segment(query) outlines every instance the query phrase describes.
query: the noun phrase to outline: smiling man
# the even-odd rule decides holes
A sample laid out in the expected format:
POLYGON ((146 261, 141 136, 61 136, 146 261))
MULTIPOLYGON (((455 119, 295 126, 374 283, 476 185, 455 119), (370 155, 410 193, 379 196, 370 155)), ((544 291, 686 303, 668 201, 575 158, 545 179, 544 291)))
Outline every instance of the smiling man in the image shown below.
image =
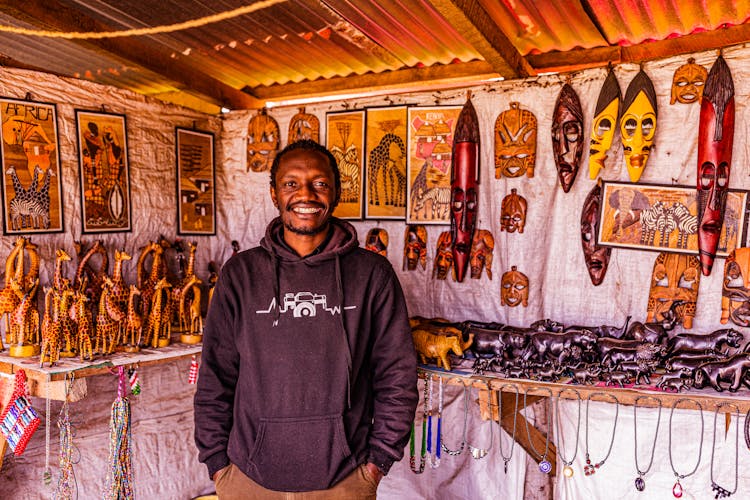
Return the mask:
POLYGON ((385 258, 360 248, 354 226, 331 216, 340 196, 340 176, 336 161, 329 151, 313 141, 298 141, 278 154, 271 169, 270 195, 280 215, 269 224, 260 246, 237 254, 222 269, 206 320, 202 363, 195 400, 195 437, 200 460, 206 464, 221 500, 266 498, 375 499, 378 483, 394 461, 401 460, 418 399, 416 388, 416 361, 403 294, 393 269, 385 258))

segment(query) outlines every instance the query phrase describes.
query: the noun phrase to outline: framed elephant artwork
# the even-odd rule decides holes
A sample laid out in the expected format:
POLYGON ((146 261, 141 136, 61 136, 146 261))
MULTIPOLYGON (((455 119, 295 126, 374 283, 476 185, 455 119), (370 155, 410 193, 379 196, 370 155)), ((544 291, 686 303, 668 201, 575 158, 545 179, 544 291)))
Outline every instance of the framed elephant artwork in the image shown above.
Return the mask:
POLYGON ((407 224, 450 224, 451 176, 452 148, 455 127, 462 106, 437 106, 433 107, 408 107, 407 127, 408 145, 407 170, 407 224))
POLYGON ((395 219, 404 220, 406 216, 406 186, 407 140, 407 106, 367 107, 365 156, 366 188, 365 219, 395 219))
POLYGON ((82 233, 128 232, 132 230, 132 219, 127 140, 125 115, 81 110, 75 110, 77 131, 82 213, 82 233))
POLYGON ((214 152, 214 137, 213 133, 177 127, 176 132, 177 198, 177 233, 183 235, 216 235, 215 173, 214 152))
POLYGON ((61 172, 55 104, 5 98, 0 98, 1 146, 3 173, 2 177, 3 221, 4 235, 64 232, 61 172))
POLYGON ((341 176, 341 195, 339 203, 334 212, 334 216, 344 219, 355 219, 359 220, 363 219, 364 178, 365 120, 365 110, 353 110, 355 111, 334 112, 326 113, 326 146, 336 159, 338 164, 341 176))

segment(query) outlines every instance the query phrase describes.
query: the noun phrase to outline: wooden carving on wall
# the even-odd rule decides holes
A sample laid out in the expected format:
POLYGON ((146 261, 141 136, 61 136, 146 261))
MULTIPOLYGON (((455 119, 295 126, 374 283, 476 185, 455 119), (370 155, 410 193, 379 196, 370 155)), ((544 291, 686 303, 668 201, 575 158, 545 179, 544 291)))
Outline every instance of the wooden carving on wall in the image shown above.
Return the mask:
POLYGON ((646 166, 654 141, 657 123, 657 108, 656 93, 652 82, 642 68, 628 86, 621 106, 622 110, 620 117, 619 125, 625 161, 631 182, 638 182, 646 166))
POLYGON ((688 104, 701 100, 708 75, 707 69, 701 65, 695 63, 695 59, 691 57, 686 63, 678 67, 674 73, 671 89, 671 97, 670 104, 677 102, 688 104))
POLYGON ((501 231, 506 231, 510 233, 517 231, 523 234, 526 220, 527 206, 527 202, 525 198, 517 194, 517 188, 512 188, 511 193, 503 198, 501 205, 501 216, 500 220, 501 226, 501 231))
POLYGON ((297 114, 292 117, 290 121, 288 133, 288 145, 300 140, 307 139, 320 143, 320 123, 318 118, 312 114, 306 113, 304 107, 300 107, 297 114))
POLYGON ((528 306, 529 288, 529 280, 527 276, 521 272, 517 270, 517 266, 512 266, 510 271, 505 272, 502 276, 501 283, 501 305, 506 305, 510 307, 515 307, 519 305, 526 307, 528 306))
POLYGON ((365 245, 365 249, 372 251, 386 257, 389 239, 387 231, 382 228, 372 228, 367 234, 365 245))
POLYGON ((692 321, 695 316, 700 278, 700 263, 698 258, 693 255, 661 252, 656 258, 653 269, 647 308, 647 322, 663 321, 673 305, 679 303, 674 309, 686 330, 692 328, 692 321))
POLYGON ((416 269, 418 263, 424 271, 426 268, 426 262, 427 232, 425 226, 421 225, 407 225, 404 237, 404 256, 402 269, 412 271, 416 269))
POLYGON ((509 110, 504 111, 498 115, 495 124, 495 178, 508 177, 513 178, 525 175, 530 178, 534 177, 537 136, 537 120, 532 112, 521 108, 519 102, 511 102, 509 110))
POLYGON ((721 306, 721 323, 725 324, 730 321, 739 326, 750 327, 750 248, 742 247, 734 250, 727 258, 725 262, 721 306))
POLYGON ((618 117, 622 97, 619 84, 612 68, 610 68, 597 100, 592 126, 591 135, 589 161, 589 171, 591 180, 596 178, 605 166, 605 162, 608 157, 607 153, 612 145, 614 136, 617 129, 618 117))
POLYGON ((563 86, 557 99, 553 113, 552 131, 552 139, 555 163, 560 183, 564 193, 569 192, 577 175, 584 147, 583 128, 583 112, 578 95, 572 87, 566 82, 563 86))
POLYGON ((450 231, 445 231, 440 234, 437 243, 435 260, 434 262, 432 276, 440 280, 445 280, 452 271, 453 267, 452 240, 450 231))
POLYGON ((280 141, 280 134, 279 127, 275 119, 268 115, 266 108, 262 108, 250 121, 248 125, 247 150, 247 171, 251 170, 254 172, 265 172, 269 170, 279 149, 280 141))
POLYGON ((489 230, 479 229, 475 231, 472 243, 470 261, 470 270, 471 278, 476 279, 480 279, 483 268, 486 270, 487 276, 491 281, 492 277, 492 271, 493 253, 495 244, 493 235, 489 230))

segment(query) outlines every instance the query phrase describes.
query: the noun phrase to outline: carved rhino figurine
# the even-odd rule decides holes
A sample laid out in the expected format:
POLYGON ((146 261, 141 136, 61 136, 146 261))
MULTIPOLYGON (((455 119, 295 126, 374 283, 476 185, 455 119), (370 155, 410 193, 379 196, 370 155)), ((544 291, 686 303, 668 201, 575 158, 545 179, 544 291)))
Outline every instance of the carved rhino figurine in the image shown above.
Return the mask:
POLYGON ((420 328, 412 330, 413 341, 418 355, 422 364, 426 364, 428 359, 436 359, 438 368, 442 366, 447 371, 451 370, 448 354, 451 351, 458 356, 463 356, 463 351, 469 347, 473 341, 473 334, 469 334, 469 339, 465 342, 461 342, 460 336, 448 335, 438 335, 420 328))

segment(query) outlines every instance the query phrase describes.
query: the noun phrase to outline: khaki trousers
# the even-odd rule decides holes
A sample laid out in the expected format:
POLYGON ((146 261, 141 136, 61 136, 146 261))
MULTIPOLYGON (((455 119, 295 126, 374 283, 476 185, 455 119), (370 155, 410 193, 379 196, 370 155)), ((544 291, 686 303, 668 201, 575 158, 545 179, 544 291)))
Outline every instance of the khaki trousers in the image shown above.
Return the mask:
POLYGON ((247 476, 234 464, 230 464, 225 471, 220 474, 215 483, 217 493, 219 500, 368 500, 376 500, 377 483, 365 465, 361 465, 345 478, 330 489, 306 492, 280 492, 266 489, 253 481, 247 476))

